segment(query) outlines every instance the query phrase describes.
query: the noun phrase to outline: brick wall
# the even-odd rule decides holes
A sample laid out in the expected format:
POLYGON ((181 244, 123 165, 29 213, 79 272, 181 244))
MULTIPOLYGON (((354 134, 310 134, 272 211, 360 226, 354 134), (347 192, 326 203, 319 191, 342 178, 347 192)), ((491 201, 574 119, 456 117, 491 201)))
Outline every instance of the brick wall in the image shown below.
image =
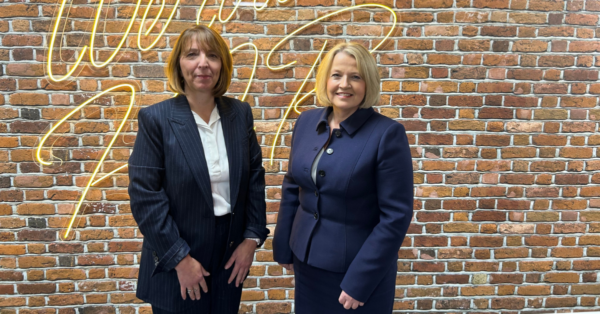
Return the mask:
MULTIPOLYGON (((596 108, 600 87, 597 83, 600 45, 598 24, 599 0, 379 0, 398 13, 398 27, 376 55, 382 74, 382 103, 376 110, 403 123, 409 134, 415 174, 415 219, 399 255, 395 309, 402 312, 537 313, 570 310, 599 309, 600 283, 597 276, 600 265, 600 170, 597 130, 600 110, 596 108)), ((136 106, 146 106, 172 96, 167 91, 162 67, 179 31, 194 24, 200 1, 183 1, 156 47, 145 52, 137 48, 136 38, 141 12, 119 56, 104 69, 91 68, 87 55, 74 75, 63 83, 49 83, 45 61, 58 5, 53 1, 3 1, 0 5, 0 189, 0 313, 121 314, 149 313, 151 308, 134 297, 142 237, 131 215, 128 201, 126 168, 90 190, 71 240, 58 241, 102 152, 118 127, 130 99, 129 93, 109 93, 75 114, 48 142, 62 161, 46 167, 34 161, 34 150, 42 134, 77 105, 118 83, 130 83, 137 87, 136 106)), ((285 119, 272 166, 268 161, 275 133, 292 98, 306 76, 326 38, 330 47, 337 41, 349 39, 374 47, 391 28, 391 15, 386 10, 355 9, 308 28, 274 54, 272 65, 299 61, 283 72, 266 68, 266 54, 287 34, 328 12, 364 2, 360 0, 291 0, 281 5, 272 0, 267 9, 259 12, 246 5, 240 6, 230 22, 214 24, 232 46, 251 41, 259 48, 259 65, 248 96, 265 158, 269 228, 273 231, 281 195, 280 186, 287 164, 291 129, 296 113, 285 119)), ((244 292, 241 312, 286 313, 293 312, 293 278, 272 261, 271 238, 258 253, 244 292)), ((58 77, 67 72, 64 60, 72 62, 89 38, 97 1, 75 0, 64 28, 62 59, 55 51, 53 70, 58 77)), ((105 60, 119 41, 135 6, 131 0, 105 6, 96 40, 97 60, 105 60)), ((131 151, 136 129, 135 115, 117 140, 100 172, 105 173, 125 164, 131 151)), ((230 94, 241 96, 251 73, 254 51, 248 50, 235 53, 236 73, 230 94)), ((218 11, 218 3, 210 0, 201 17, 205 23, 218 11)), ((170 0, 161 17, 167 18, 176 3, 170 0)), ((314 99, 307 99, 299 110, 314 107, 314 99)), ((233 11, 232 1, 227 1, 223 16, 233 11)), ((155 16, 160 5, 154 5, 149 16, 155 16)))

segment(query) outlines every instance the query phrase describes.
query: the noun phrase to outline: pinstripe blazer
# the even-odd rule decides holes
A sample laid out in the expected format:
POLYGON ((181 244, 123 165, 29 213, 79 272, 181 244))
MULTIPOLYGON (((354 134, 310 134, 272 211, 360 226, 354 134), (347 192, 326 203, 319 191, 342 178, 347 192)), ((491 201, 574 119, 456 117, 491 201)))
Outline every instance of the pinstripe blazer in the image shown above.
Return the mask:
MULTIPOLYGON (((181 95, 140 110, 138 117, 138 131, 132 155, 129 160, 129 192, 132 213, 144 237, 138 280, 137 297, 158 307, 170 311, 180 311, 192 305, 190 297, 185 301, 181 298, 179 282, 174 268, 188 253, 203 265, 209 264, 213 250, 215 220, 209 174, 199 133, 186 97, 181 95)), ((264 198, 265 185, 261 151, 253 127, 253 120, 249 104, 227 97, 219 97, 216 101, 221 120, 228 157, 230 173, 230 197, 232 216, 227 252, 223 260, 228 260, 234 250, 243 240, 245 235, 251 234, 265 240, 269 231, 266 227, 266 204, 264 198)))

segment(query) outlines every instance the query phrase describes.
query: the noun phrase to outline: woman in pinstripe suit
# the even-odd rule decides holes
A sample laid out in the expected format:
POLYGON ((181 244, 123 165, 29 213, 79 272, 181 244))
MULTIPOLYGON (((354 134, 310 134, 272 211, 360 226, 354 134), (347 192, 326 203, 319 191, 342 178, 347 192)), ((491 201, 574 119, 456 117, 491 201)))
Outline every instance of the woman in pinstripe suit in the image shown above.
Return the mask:
POLYGON ((173 48, 166 70, 169 88, 180 95, 140 110, 138 118, 138 133, 129 165, 131 208, 134 217, 144 237, 138 280, 137 297, 152 304, 153 313, 201 313, 222 314, 237 313, 241 297, 242 284, 247 275, 254 256, 255 249, 263 243, 267 236, 264 194, 264 171, 260 147, 253 129, 253 121, 250 106, 235 99, 223 96, 230 84, 233 67, 229 49, 218 33, 205 26, 196 26, 182 32, 173 48))

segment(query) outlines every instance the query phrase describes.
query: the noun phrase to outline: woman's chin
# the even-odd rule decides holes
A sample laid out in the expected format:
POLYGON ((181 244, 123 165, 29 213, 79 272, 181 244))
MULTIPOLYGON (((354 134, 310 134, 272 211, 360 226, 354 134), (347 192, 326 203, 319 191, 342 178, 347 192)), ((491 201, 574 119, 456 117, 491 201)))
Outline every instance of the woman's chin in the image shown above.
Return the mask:
POLYGON ((195 93, 196 92, 204 93, 212 91, 212 87, 207 84, 204 84, 200 85, 196 85, 192 87, 192 89, 195 93))
POLYGON ((341 110, 349 110, 356 109, 360 106, 359 105, 358 103, 353 103, 341 101, 339 102, 335 102, 333 103, 334 107, 335 107, 341 110))

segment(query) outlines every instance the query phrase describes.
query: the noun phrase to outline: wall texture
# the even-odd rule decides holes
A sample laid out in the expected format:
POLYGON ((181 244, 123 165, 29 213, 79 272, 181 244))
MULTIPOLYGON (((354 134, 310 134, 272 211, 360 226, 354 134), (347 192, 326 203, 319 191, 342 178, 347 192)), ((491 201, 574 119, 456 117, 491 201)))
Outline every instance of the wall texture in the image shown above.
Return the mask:
MULTIPOLYGON (((600 119, 598 69, 600 0, 377 0, 397 12, 399 25, 375 54, 382 72, 382 101, 377 110, 405 125, 409 135, 415 172, 415 217, 399 256, 395 310, 400 312, 539 313, 600 308, 600 246, 600 172, 598 123, 600 119)), ((76 113, 48 141, 45 147, 54 146, 55 163, 46 167, 35 161, 35 148, 50 126, 88 99, 120 83, 131 83, 137 90, 135 106, 146 106, 172 96, 166 89, 163 66, 178 33, 195 22, 201 1, 168 1, 157 29, 164 30, 167 16, 177 10, 155 48, 141 52, 135 39, 147 2, 143 2, 125 46, 107 67, 93 68, 86 54, 78 69, 62 83, 49 83, 47 60, 53 25, 60 3, 45 0, 7 1, 0 2, 0 259, 0 313, 121 314, 149 313, 151 308, 134 297, 142 237, 129 211, 126 168, 90 189, 69 240, 59 240, 100 157, 124 118, 130 97, 128 92, 108 93, 76 113)), ((265 10, 257 11, 246 1, 234 12, 231 21, 214 25, 233 46, 252 41, 259 50, 258 68, 247 99, 253 107, 256 128, 265 158, 269 228, 273 230, 277 215, 282 177, 287 167, 291 127, 297 113, 283 121, 284 114, 323 45, 345 40, 359 41, 373 49, 391 28, 391 13, 382 9, 359 8, 334 16, 303 31, 273 54, 272 66, 298 60, 297 64, 279 72, 266 68, 266 55, 285 35, 329 12, 359 4, 364 0, 290 0, 283 4, 272 0, 265 10), (268 159, 279 123, 283 125, 271 165, 268 159)), ((240 313, 293 313, 293 277, 272 261, 270 238, 259 252, 246 284, 240 313)), ((67 3, 58 32, 52 66, 55 76, 62 77, 89 40, 98 1, 78 0, 67 3)), ((125 0, 103 5, 94 44, 97 63, 106 60, 118 44, 135 9, 135 1, 125 0)), ((126 164, 137 128, 134 111, 100 169, 101 175, 126 164)), ((234 53, 236 69, 231 95, 241 96, 252 72, 253 49, 234 53)), ((205 24, 218 12, 219 3, 209 0, 201 16, 205 24)), ((312 96, 301 104, 299 111, 315 107, 312 96)), ((233 11, 232 1, 226 2, 223 17, 233 11)), ((149 16, 156 15, 161 3, 155 1, 149 16)), ((310 80, 304 91, 313 87, 310 80)))

